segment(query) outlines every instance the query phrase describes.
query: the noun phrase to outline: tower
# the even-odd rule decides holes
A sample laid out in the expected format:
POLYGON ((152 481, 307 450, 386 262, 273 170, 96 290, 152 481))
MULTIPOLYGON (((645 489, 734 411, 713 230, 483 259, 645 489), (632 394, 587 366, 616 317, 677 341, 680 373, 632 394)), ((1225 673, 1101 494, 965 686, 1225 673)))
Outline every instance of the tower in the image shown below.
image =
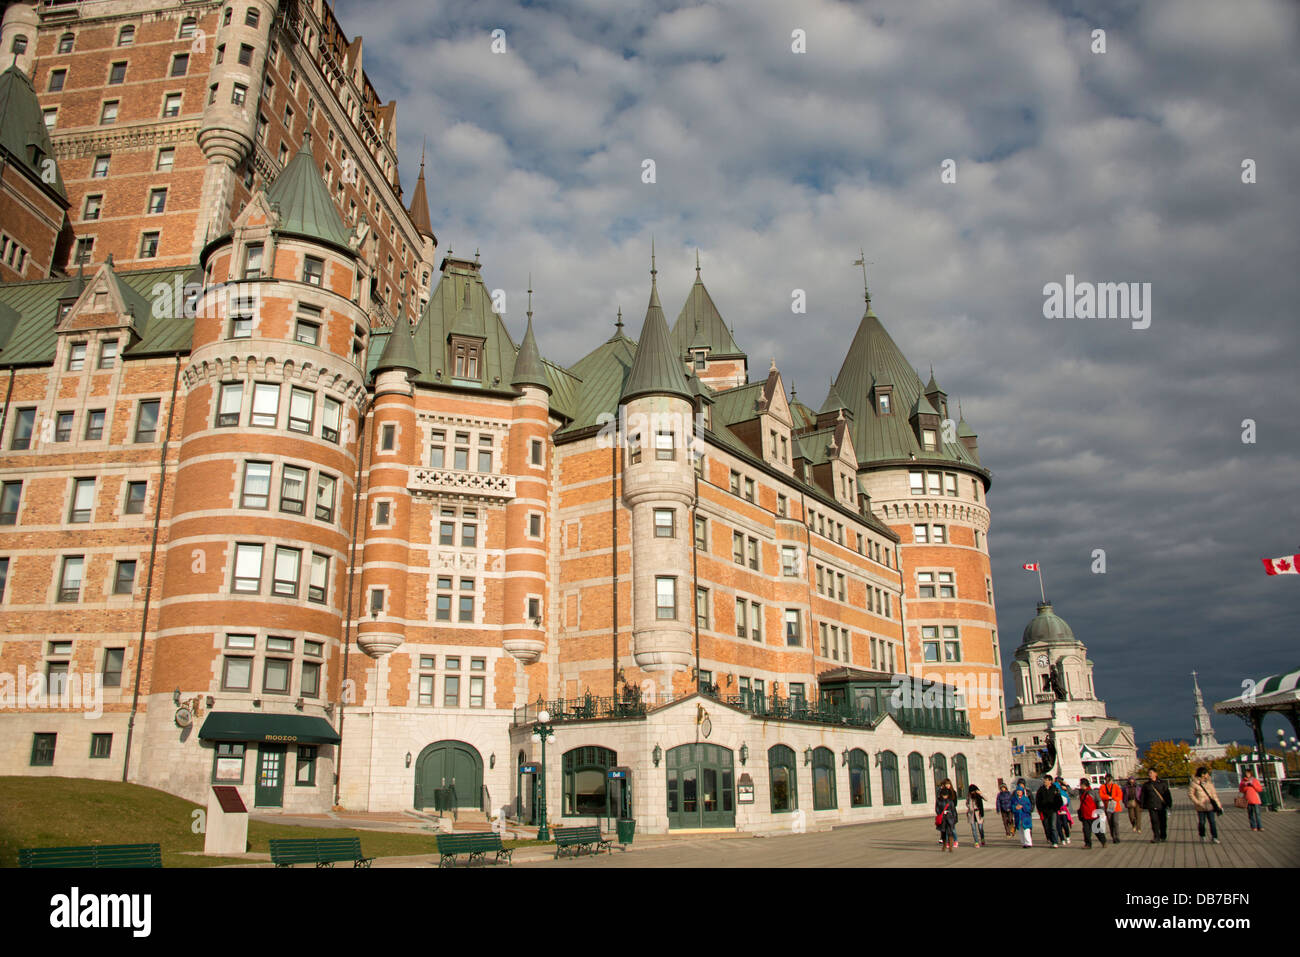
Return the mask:
POLYGON ((1192 749, 1193 756, 1203 759, 1211 759, 1224 756, 1227 749, 1217 741, 1210 714, 1204 703, 1202 694, 1197 678, 1197 671, 1192 672, 1194 689, 1195 711, 1194 710, 1195 739, 1192 749))
POLYGON ((638 667, 651 672, 669 672, 689 668, 692 661, 691 525, 689 508, 694 498, 694 472, 688 444, 692 420, 692 395, 677 351, 673 346, 658 295, 653 253, 650 297, 636 352, 619 400, 627 438, 623 475, 623 502, 631 511, 633 570, 633 654, 638 667))

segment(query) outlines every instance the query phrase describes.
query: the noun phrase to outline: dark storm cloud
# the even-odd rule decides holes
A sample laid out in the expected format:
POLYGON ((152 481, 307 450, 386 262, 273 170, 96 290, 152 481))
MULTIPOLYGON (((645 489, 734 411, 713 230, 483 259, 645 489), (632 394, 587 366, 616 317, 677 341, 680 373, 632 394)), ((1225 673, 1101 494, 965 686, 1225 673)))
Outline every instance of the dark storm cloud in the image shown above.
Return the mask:
MULTIPOLYGON (((345 30, 366 36, 366 67, 384 99, 395 98, 408 191, 426 134, 432 220, 445 250, 481 248, 488 284, 509 291, 508 324, 519 333, 522 289, 532 270, 539 342, 548 356, 570 363, 609 330, 619 303, 634 333, 646 301, 649 235, 656 235, 664 306, 674 317, 692 279, 694 247, 703 249, 704 279, 757 370, 773 355, 804 401, 820 405, 862 311, 857 247, 866 247, 875 309, 909 359, 962 403, 993 478, 991 543, 1004 658, 1009 658, 1038 597, 1036 578, 1018 565, 1040 560, 1057 607, 1091 651, 1099 694, 1146 739, 1191 735, 1191 669, 1212 702, 1239 692, 1241 679, 1295 667, 1300 579, 1266 577, 1258 558, 1300 550, 1296 408, 1300 107, 1297 7, 1289 2, 1026 3, 856 4, 770 0, 709 4, 350 3, 338 5, 345 30), (1077 280, 1152 283, 1153 320, 1144 331, 1125 321, 1044 319, 1043 285, 1077 280), (810 316, 796 319, 788 309, 793 288, 807 290, 810 316), (1107 29, 1107 53, 1090 52, 1092 29, 1107 29), (489 32, 505 29, 508 53, 492 54, 489 32), (656 160, 658 183, 641 184, 642 159, 656 160), (943 159, 957 161, 957 184, 939 182, 943 159), (790 53, 792 30, 807 31, 807 54, 790 53), (1244 158, 1258 163, 1258 184, 1240 182, 1244 158), (1258 443, 1241 443, 1241 421, 1257 422, 1258 443), (1094 549, 1105 549, 1107 574, 1091 573, 1094 549)), ((1237 719, 1217 718, 1221 737, 1243 736, 1237 719)))

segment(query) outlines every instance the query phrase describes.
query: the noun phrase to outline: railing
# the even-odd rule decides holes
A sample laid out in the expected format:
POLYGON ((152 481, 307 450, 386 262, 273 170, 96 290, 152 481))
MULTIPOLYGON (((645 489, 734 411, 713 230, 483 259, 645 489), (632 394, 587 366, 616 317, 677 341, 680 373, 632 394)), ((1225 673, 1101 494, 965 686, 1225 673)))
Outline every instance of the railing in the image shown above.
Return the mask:
POLYGON ((515 477, 491 473, 473 472, 427 467, 412 468, 408 489, 413 492, 438 493, 443 492, 489 498, 511 499, 515 497, 515 477))
MULTIPOLYGON (((882 714, 874 709, 860 709, 824 702, 810 702, 803 697, 784 698, 751 692, 723 695, 713 685, 702 685, 701 693, 729 706, 766 720, 805 722, 852 727, 875 728, 882 714)), ((649 710, 677 700, 683 696, 670 694, 648 695, 635 693, 616 697, 601 697, 588 694, 575 698, 533 702, 514 710, 514 724, 521 725, 535 722, 539 711, 546 710, 552 723, 593 720, 617 720, 644 716, 649 710)), ((948 737, 971 737, 967 717, 959 712, 943 712, 920 708, 889 708, 889 712, 906 733, 948 737)))

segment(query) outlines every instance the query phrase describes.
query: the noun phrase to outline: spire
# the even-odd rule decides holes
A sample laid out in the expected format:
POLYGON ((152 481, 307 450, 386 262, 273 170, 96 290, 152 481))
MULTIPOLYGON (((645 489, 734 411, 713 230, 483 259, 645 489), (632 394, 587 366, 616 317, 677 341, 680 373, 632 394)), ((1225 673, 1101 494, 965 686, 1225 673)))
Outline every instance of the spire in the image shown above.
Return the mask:
POLYGON ((624 325, 622 320, 621 305, 618 308, 616 322, 616 332, 621 335, 624 325))
POLYGON ((43 110, 30 78, 17 64, 15 52, 12 64, 0 74, 0 146, 13 157, 18 167, 42 189, 52 189, 66 205, 67 198, 49 134, 46 128, 43 110), (47 159, 52 163, 53 180, 48 179, 47 159))
POLYGON ((656 394, 677 396, 690 400, 691 391, 683 373, 682 364, 673 345, 657 292, 654 248, 652 239, 651 274, 651 288, 648 306, 635 356, 623 389, 620 402, 625 402, 638 396, 656 394))
POLYGON ((697 247, 696 252, 696 264, 695 268, 696 274, 696 282, 700 281, 700 263, 699 250, 697 247))
POLYGON ((529 283, 527 292, 528 298, 528 304, 526 313, 531 329, 531 319, 533 314, 532 309, 532 295, 533 291, 531 287, 531 271, 529 274, 528 283, 529 283))
POLYGON ((304 131, 302 144, 299 150, 265 192, 267 201, 278 208, 280 220, 276 232, 296 235, 332 244, 350 252, 349 234, 318 171, 311 148, 311 136, 309 131, 304 131))
POLYGON ((420 234, 436 241, 431 225, 424 172, 425 168, 425 150, 422 145, 422 151, 419 171, 416 184, 412 194, 412 201, 408 212, 412 223, 420 234))
POLYGON ((373 371, 377 374, 382 371, 393 369, 403 369, 413 373, 412 379, 421 372, 415 353, 412 333, 409 321, 404 311, 397 316, 380 358, 373 371))
POLYGON ((511 384, 516 387, 533 386, 541 388, 550 393, 551 389, 536 342, 533 329, 531 307, 531 302, 529 316, 524 337, 517 354, 511 384))

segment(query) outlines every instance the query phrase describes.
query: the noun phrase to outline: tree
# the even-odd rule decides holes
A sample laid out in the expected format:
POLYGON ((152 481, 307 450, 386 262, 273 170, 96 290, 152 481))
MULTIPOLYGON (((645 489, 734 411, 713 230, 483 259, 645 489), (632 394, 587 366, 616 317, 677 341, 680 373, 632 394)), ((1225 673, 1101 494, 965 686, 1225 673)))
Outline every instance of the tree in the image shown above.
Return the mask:
POLYGON ((1232 743, 1226 746, 1226 751, 1223 757, 1214 759, 1211 763, 1212 770, 1221 770, 1230 771, 1235 769, 1232 759, 1242 754, 1248 754, 1251 750, 1250 748, 1236 743, 1232 743))
POLYGON ((1192 772, 1192 766, 1190 757, 1191 747, 1187 741, 1157 741, 1151 743, 1143 755, 1139 768, 1143 774, 1153 769, 1163 778, 1189 778, 1192 772))

